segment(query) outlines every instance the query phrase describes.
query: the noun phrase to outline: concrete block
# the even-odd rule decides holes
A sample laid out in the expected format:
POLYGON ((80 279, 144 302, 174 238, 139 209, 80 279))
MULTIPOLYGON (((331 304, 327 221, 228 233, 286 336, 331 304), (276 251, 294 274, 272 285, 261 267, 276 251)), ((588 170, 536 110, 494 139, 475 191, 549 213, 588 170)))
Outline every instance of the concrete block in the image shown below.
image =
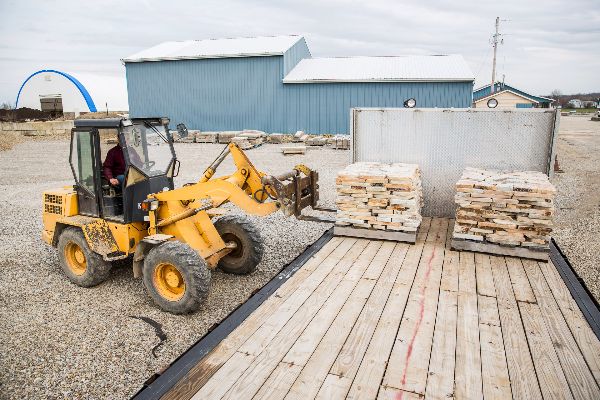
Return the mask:
POLYGON ((225 144, 230 143, 231 139, 232 139, 237 136, 242 132, 240 131, 223 131, 218 133, 218 143, 225 144))
POLYGON ((283 147, 281 148, 282 152, 284 155, 293 154, 305 154, 306 152, 306 147, 304 146, 292 146, 288 147, 283 147))

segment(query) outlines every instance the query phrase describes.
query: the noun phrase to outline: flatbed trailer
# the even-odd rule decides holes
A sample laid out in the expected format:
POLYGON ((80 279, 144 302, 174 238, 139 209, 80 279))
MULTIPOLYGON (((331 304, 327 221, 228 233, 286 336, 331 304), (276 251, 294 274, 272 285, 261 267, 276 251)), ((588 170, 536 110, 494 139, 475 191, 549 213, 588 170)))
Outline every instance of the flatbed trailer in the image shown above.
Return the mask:
POLYGON ((600 399, 600 321, 597 303, 587 294, 556 247, 549 262, 450 250, 453 219, 425 218, 414 244, 325 235, 274 279, 140 391, 135 398, 190 399, 247 399, 274 398, 433 399, 518 399, 549 398, 600 399))

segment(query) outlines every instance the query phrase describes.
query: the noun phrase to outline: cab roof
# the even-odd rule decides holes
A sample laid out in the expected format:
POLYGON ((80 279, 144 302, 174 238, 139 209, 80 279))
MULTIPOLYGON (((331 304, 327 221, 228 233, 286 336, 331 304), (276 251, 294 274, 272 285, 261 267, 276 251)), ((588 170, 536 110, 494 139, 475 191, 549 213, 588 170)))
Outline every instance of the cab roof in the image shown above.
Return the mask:
MULTIPOLYGON (((74 121, 74 127, 84 127, 107 128, 118 128, 121 126, 121 122, 129 118, 104 118, 100 119, 78 119, 74 121)), ((159 117, 151 117, 147 118, 132 118, 131 121, 134 122, 138 120, 159 121, 163 119, 159 117)))

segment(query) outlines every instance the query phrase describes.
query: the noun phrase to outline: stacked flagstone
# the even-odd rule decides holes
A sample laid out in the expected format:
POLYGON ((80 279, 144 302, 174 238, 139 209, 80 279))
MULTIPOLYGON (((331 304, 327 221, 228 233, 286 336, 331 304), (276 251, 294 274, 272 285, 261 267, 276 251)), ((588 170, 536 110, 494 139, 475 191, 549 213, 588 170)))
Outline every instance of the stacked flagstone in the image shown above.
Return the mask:
POLYGON ((421 222, 422 192, 419 166, 412 164, 388 164, 372 162, 361 162, 350 165, 338 173, 336 180, 337 196, 336 200, 337 210, 336 225, 372 229, 411 232, 416 232, 421 222))
POLYGON ((538 250, 547 250, 552 229, 552 217, 554 213, 554 199, 556 190, 544 173, 531 171, 512 172, 467 168, 456 185, 455 201, 457 205, 456 217, 453 238, 490 243, 508 246, 520 246, 538 250))

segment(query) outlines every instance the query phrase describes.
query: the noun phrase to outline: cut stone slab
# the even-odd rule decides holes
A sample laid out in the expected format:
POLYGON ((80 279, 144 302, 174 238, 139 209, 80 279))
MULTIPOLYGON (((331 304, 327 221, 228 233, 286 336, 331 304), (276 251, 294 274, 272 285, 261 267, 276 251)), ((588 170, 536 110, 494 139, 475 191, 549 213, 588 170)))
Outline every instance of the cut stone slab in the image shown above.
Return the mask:
POLYGON ((306 152, 306 147, 304 146, 291 146, 289 147, 282 147, 281 150, 284 155, 299 154, 305 154, 306 152))

